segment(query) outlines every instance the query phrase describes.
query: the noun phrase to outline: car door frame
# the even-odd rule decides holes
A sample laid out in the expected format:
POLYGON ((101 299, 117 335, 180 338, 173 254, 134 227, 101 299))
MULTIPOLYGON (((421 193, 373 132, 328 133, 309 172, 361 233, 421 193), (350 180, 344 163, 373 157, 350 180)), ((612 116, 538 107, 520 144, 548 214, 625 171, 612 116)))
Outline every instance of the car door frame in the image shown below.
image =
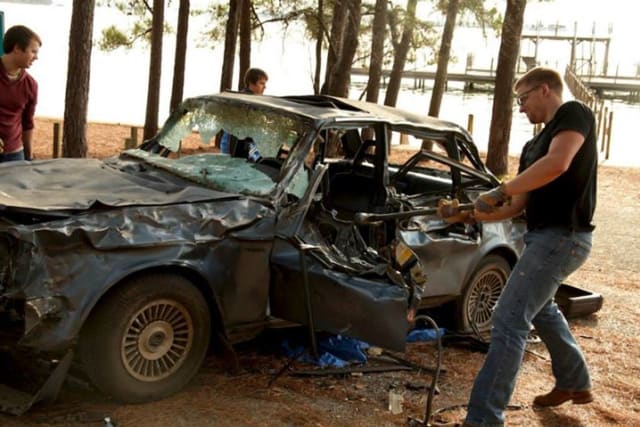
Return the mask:
MULTIPOLYGON (((345 335, 396 351, 404 351, 406 336, 410 326, 407 318, 409 302, 409 293, 407 289, 396 285, 384 278, 373 278, 347 270, 338 265, 328 265, 315 253, 322 248, 306 234, 305 219, 312 204, 318 196, 318 190, 329 167, 321 161, 316 165, 304 196, 296 203, 281 207, 277 217, 275 238, 271 257, 272 273, 270 291, 270 311, 272 315, 309 326, 311 332, 322 331, 345 335)), ((307 135, 312 139, 318 136, 323 128, 358 126, 362 125, 362 121, 350 123, 324 123, 314 135, 307 135)), ((387 175, 385 170, 379 177, 384 180, 387 175)), ((386 150, 387 143, 386 139, 381 147, 386 150)), ((383 137, 385 127, 379 126, 383 137)))

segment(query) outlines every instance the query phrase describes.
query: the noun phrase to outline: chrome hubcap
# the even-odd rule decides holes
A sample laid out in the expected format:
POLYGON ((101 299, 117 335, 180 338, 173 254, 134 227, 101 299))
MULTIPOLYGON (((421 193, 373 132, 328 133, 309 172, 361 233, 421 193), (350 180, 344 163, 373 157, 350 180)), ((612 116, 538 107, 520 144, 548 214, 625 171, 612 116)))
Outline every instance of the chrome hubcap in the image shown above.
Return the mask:
POLYGON ((183 305, 171 300, 157 300, 148 304, 136 313, 131 320, 122 341, 121 350, 121 358, 126 369, 132 376, 141 381, 150 382, 161 380, 173 374, 184 362, 188 355, 192 345, 194 334, 192 318, 183 305))
POLYGON ((467 317, 472 320, 479 329, 488 328, 490 324, 492 314, 502 290, 504 283, 503 275, 498 270, 489 270, 475 281, 469 300, 467 317))

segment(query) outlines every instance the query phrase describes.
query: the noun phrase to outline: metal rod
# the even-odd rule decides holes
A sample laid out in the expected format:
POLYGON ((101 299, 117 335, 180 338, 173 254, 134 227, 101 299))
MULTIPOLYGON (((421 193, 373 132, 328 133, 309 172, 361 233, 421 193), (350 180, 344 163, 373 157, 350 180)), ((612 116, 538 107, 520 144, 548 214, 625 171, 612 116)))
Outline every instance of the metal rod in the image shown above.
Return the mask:
MULTIPOLYGON (((429 215, 437 214, 438 207, 429 207, 431 208, 426 208, 394 213, 389 213, 379 214, 359 212, 354 215, 354 222, 361 225, 364 224, 369 224, 378 221, 391 220, 404 219, 416 216, 429 215)), ((460 204, 457 208, 461 211, 467 211, 475 209, 473 204, 460 204)))
POLYGON ((319 355, 315 331, 315 327, 313 313, 311 299, 311 294, 308 277, 308 273, 305 252, 301 247, 299 252, 301 267, 303 275, 303 281, 307 316, 308 328, 312 350, 312 353, 315 359, 319 359, 319 355))
POLYGON ((328 369, 316 369, 292 371, 290 375, 299 376, 315 376, 336 375, 356 373, 374 373, 379 372, 402 371, 411 371, 415 368, 399 364, 393 364, 395 365, 381 366, 362 366, 328 369))

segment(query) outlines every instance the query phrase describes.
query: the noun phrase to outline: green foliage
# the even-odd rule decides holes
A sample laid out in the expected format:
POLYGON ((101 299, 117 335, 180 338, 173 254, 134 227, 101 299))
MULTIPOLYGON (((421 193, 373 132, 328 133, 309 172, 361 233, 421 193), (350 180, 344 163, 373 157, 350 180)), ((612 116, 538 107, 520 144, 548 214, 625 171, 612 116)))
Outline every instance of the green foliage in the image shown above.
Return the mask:
POLYGON ((436 31, 432 22, 427 21, 417 20, 415 23, 415 27, 411 43, 411 48, 408 54, 407 61, 409 63, 414 63, 418 61, 418 53, 428 54, 428 57, 420 58, 420 62, 426 62, 427 64, 431 64, 435 63, 435 56, 440 39, 440 35, 436 31))
MULTIPOLYGON (((416 62, 425 63, 433 63, 439 40, 439 36, 432 21, 415 18, 410 21, 406 10, 403 6, 395 5, 391 5, 388 14, 387 32, 384 53, 383 64, 388 67, 392 64, 395 48, 400 42, 402 35, 403 29, 405 25, 414 25, 409 51, 407 55, 407 65, 415 64, 416 62)), ((370 36, 373 17, 372 8, 370 13, 363 14, 361 33, 364 37, 360 39, 358 50, 359 59, 367 60, 363 66, 368 66, 368 52, 370 52, 371 42, 370 36)))
POLYGON ((102 30, 101 38, 99 39, 98 44, 99 49, 106 51, 112 51, 120 47, 129 45, 129 39, 127 35, 126 35, 113 25, 109 27, 102 30))
MULTIPOLYGON (((494 6, 486 8, 487 0, 461 0, 460 4, 459 23, 468 26, 477 26, 481 27, 484 33, 488 30, 492 30, 496 36, 499 36, 502 27, 503 17, 494 6)), ((440 0, 439 4, 439 8, 446 7, 447 0, 440 0)))
MULTIPOLYGON (((98 6, 114 8, 124 15, 134 18, 136 20, 128 28, 122 29, 114 25, 102 30, 101 36, 98 40, 97 44, 101 50, 110 51, 120 48, 130 49, 140 42, 146 45, 150 44, 153 13, 150 2, 146 0, 98 0, 96 4, 98 6)), ((165 22, 164 27, 164 33, 170 33, 174 31, 170 25, 165 22)), ((171 0, 167 0, 167 6, 171 5, 171 0)))
MULTIPOLYGON (((315 40, 320 33, 326 37, 329 30, 334 4, 334 0, 324 0, 323 22, 318 21, 317 0, 252 0, 252 14, 251 21, 255 39, 259 40, 266 31, 265 25, 275 24, 284 30, 285 35, 290 26, 297 25, 304 30, 306 37, 315 40)), ((134 18, 134 23, 124 29, 114 25, 103 30, 97 46, 101 49, 108 50, 133 47, 140 42, 147 44, 150 40, 152 12, 149 0, 98 0, 97 5, 116 8, 124 15, 134 18)), ((191 10, 191 16, 205 20, 208 24, 199 36, 198 46, 217 46, 224 40, 229 8, 229 1, 211 0, 205 8, 191 10)), ((434 63, 440 36, 435 27, 435 20, 414 19, 415 27, 407 60, 409 64, 416 62, 434 63)), ((461 0, 459 22, 470 23, 498 32, 502 24, 502 15, 494 8, 485 9, 486 0, 461 0)), ((394 47, 399 41, 405 21, 406 10, 395 2, 390 2, 384 62, 386 66, 392 62, 394 47)), ((363 1, 362 20, 357 58, 367 64, 371 45, 371 27, 373 19, 374 1, 363 1)), ((445 10, 447 0, 434 1, 437 10, 445 10)), ((165 32, 169 33, 173 31, 172 27, 165 23, 165 32)), ((170 0, 166 4, 172 5, 170 0)))
POLYGON ((203 47, 223 41, 225 36, 226 22, 228 18, 229 8, 228 2, 216 3, 210 4, 204 9, 196 9, 191 12, 192 16, 206 18, 208 24, 204 31, 202 32, 198 41, 198 46, 203 47))
MULTIPOLYGON (((273 0, 252 0, 251 28, 255 39, 261 39, 266 30, 264 25, 271 24, 276 24, 286 31, 290 25, 302 24, 308 36, 315 38, 319 27, 317 19, 317 0, 291 0, 287 1, 273 0)), ((228 18, 229 8, 228 2, 211 2, 205 9, 195 10, 191 15, 205 17, 208 24, 206 28, 202 33, 199 45, 215 45, 220 43, 224 40, 226 23, 228 18)), ((325 22, 330 22, 330 14, 327 16, 326 10, 330 12, 332 7, 330 1, 325 1, 325 22)))

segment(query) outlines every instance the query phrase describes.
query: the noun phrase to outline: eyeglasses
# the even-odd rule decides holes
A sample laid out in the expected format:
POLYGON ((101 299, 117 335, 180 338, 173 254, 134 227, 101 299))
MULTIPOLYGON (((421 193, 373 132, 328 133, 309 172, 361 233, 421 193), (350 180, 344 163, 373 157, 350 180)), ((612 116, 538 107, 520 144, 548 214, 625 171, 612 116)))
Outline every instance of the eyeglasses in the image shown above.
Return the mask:
POLYGON ((518 106, 521 106, 525 104, 528 98, 530 93, 540 88, 540 86, 536 86, 526 91, 521 94, 516 96, 516 102, 518 106))

